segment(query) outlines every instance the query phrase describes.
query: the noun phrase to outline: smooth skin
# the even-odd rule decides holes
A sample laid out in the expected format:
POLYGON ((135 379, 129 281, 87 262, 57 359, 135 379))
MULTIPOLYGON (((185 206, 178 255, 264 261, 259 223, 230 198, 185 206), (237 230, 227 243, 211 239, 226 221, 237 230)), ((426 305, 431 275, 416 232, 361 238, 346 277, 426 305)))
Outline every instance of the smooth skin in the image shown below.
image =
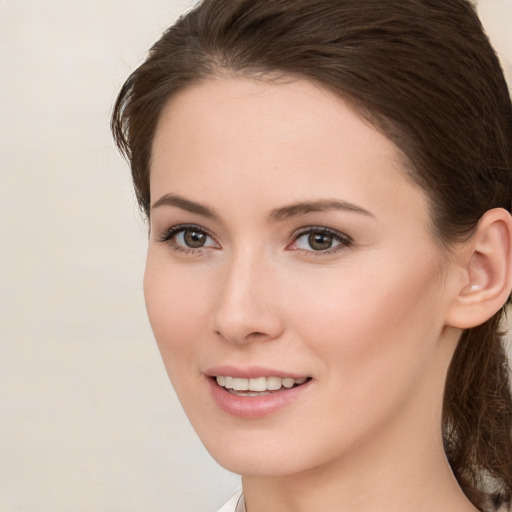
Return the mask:
POLYGON ((154 141, 151 170, 151 228, 144 287, 150 321, 170 378, 189 419, 207 449, 222 466, 241 474, 248 512, 383 511, 476 511, 459 489, 444 455, 441 433, 442 394, 448 366, 462 330, 478 319, 491 316, 505 300, 512 283, 510 268, 510 215, 502 209, 487 213, 470 242, 447 249, 433 236, 425 193, 406 176, 403 154, 394 144, 368 124, 338 98, 317 85, 301 80, 263 80, 222 76, 192 86, 173 97, 161 116, 154 141), (226 413, 211 399, 209 370, 222 364, 238 368, 264 367, 312 378, 308 388, 287 406, 263 418, 245 419, 226 413))

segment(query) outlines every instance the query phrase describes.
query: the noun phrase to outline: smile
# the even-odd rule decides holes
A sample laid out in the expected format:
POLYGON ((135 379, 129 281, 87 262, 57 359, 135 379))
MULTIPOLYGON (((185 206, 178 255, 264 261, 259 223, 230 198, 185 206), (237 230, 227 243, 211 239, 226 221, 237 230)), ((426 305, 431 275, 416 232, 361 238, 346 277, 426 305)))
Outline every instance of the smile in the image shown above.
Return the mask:
POLYGON ((225 413, 231 416, 251 420, 261 419, 289 408, 295 403, 299 404, 309 396, 316 380, 312 376, 297 374, 293 374, 275 369, 259 367, 235 368, 237 367, 226 366, 211 368, 205 372, 206 379, 213 403, 225 413))
POLYGON ((290 389, 304 384, 309 378, 305 377, 298 378, 270 376, 266 377, 248 378, 235 377, 219 375, 215 380, 219 386, 224 388, 229 392, 241 396, 260 396, 284 389, 290 389))

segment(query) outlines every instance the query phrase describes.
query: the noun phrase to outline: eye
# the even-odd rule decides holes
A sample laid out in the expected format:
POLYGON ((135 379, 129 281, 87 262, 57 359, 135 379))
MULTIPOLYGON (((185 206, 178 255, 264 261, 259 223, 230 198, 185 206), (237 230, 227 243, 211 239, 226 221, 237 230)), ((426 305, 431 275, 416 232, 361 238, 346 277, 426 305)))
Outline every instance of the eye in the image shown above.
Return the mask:
POLYGON ((206 246, 209 238, 207 234, 203 232, 196 229, 186 229, 181 231, 174 235, 175 241, 178 245, 186 246, 186 247, 195 249, 200 248, 206 246))
POLYGON ((317 252, 332 252, 337 250, 338 248, 347 247, 352 244, 352 240, 347 236, 331 229, 319 227, 311 227, 309 228, 305 228, 295 235, 293 243, 289 248, 293 250, 303 250, 317 252))
POLYGON ((192 225, 182 226, 175 226, 167 230, 160 239, 160 242, 171 244, 176 250, 190 251, 206 248, 219 248, 218 244, 202 227, 192 225))

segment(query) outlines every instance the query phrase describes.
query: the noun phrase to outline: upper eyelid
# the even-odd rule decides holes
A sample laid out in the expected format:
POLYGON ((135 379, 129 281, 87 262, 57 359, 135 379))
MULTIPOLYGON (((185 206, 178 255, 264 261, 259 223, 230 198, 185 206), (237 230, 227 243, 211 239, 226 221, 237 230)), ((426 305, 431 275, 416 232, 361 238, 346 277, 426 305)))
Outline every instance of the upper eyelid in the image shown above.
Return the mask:
POLYGON ((202 232, 209 233, 209 231, 201 225, 193 223, 182 223, 174 225, 173 225, 167 228, 164 228, 163 232, 176 232, 185 230, 190 229, 195 229, 202 232))
MULTIPOLYGON (((304 235, 315 231, 325 233, 330 235, 337 239, 338 241, 352 244, 353 240, 350 236, 343 232, 326 226, 318 225, 309 225, 297 229, 289 236, 289 241, 286 245, 288 246, 304 235)), ((158 241, 163 242, 168 242, 173 237, 179 233, 188 229, 195 229, 203 233, 213 239, 216 243, 220 245, 220 243, 214 235, 207 229, 200 225, 193 223, 184 223, 182 224, 178 224, 165 229, 163 231, 158 238, 158 241)))
POLYGON ((301 228, 297 230, 292 234, 291 239, 294 240, 305 234, 317 231, 317 232, 321 232, 329 234, 337 238, 348 241, 352 242, 353 241, 351 237, 345 233, 335 229, 324 226, 320 226, 308 226, 301 228))
POLYGON ((211 234, 207 229, 199 225, 195 224, 178 224, 165 229, 163 231, 158 238, 158 240, 163 242, 167 241, 174 236, 179 233, 186 230, 190 229, 194 229, 205 234, 214 240, 218 243, 216 237, 211 234))

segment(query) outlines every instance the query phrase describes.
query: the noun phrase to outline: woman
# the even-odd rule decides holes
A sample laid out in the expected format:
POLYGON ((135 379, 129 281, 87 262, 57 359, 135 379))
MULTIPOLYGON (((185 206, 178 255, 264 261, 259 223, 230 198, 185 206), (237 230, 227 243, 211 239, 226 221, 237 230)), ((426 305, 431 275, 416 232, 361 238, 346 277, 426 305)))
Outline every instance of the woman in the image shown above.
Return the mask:
POLYGON ((470 2, 457 0, 204 0, 165 33, 121 90, 111 122, 117 144, 130 160, 137 198, 150 223, 150 235, 144 287, 149 318, 171 380, 190 421, 208 450, 221 465, 242 475, 243 495, 235 496, 222 511, 272 512, 333 510, 466 512, 510 507, 512 483, 512 408, 507 361, 498 330, 512 286, 512 107, 502 72, 470 2))

